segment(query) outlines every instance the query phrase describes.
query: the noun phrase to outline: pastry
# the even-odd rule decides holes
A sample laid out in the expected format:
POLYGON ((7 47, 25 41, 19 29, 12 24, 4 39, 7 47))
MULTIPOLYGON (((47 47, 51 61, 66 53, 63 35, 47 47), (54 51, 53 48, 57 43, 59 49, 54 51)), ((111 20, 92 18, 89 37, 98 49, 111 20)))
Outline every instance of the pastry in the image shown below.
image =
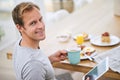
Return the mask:
POLYGON ((110 34, 107 32, 106 32, 102 34, 101 37, 101 41, 104 42, 108 42, 109 44, 110 40, 110 34))
POLYGON ((84 32, 82 34, 85 40, 86 39, 88 38, 88 34, 84 32))

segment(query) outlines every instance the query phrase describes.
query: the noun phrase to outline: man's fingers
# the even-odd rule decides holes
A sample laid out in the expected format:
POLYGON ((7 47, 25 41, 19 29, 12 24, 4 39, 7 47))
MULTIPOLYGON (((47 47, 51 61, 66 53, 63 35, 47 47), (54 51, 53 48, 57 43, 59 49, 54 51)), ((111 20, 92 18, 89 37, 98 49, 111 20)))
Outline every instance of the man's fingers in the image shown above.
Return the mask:
POLYGON ((61 60, 65 60, 67 57, 62 55, 60 58, 61 60))

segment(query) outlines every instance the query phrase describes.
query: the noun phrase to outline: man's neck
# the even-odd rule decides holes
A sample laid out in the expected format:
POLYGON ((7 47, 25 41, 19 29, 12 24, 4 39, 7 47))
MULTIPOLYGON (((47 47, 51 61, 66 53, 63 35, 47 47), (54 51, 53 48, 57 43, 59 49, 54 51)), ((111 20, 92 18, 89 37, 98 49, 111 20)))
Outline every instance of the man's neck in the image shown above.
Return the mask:
POLYGON ((39 41, 31 40, 22 39, 20 45, 26 47, 33 48, 34 49, 38 49, 39 47, 39 41))

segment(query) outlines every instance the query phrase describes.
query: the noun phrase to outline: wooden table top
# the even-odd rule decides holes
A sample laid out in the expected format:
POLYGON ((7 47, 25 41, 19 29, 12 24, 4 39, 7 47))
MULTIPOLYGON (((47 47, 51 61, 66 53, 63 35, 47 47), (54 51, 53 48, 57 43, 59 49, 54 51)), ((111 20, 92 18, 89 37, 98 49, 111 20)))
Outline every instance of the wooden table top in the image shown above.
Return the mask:
MULTIPOLYGON (((41 48, 42 48, 47 55, 49 55, 53 53, 57 50, 62 49, 66 49, 71 46, 76 45, 75 41, 72 38, 69 42, 63 43, 58 42, 57 35, 63 34, 64 33, 69 32, 73 35, 77 34, 78 33, 85 32, 94 36, 100 35, 105 32, 109 32, 109 33, 114 35, 120 38, 120 16, 116 16, 114 15, 114 11, 113 0, 93 0, 93 2, 85 6, 84 6, 78 10, 71 14, 70 15, 72 16, 69 16, 62 20, 58 22, 55 22, 55 24, 51 25, 46 28, 46 39, 40 43, 41 48)), ((63 63, 56 63, 52 66, 56 67, 61 68, 78 71, 77 67, 79 68, 79 71, 87 73, 85 72, 87 72, 93 67, 97 64, 95 63, 87 60, 85 61, 81 61, 79 65, 76 65, 76 67, 76 68, 73 68, 74 66, 69 64, 63 63), (87 66, 87 70, 86 68, 87 66), (82 68, 84 69, 81 69, 82 68)), ((97 46, 92 45, 89 41, 88 41, 84 43, 84 45, 94 47, 99 54, 102 52, 109 50, 118 46, 119 46, 119 44, 114 46, 105 47, 97 46)), ((120 79, 120 78, 119 78, 120 74, 115 74, 115 75, 114 79, 115 78, 120 79)), ((112 74, 114 75, 113 73, 111 73, 111 70, 107 74, 108 77, 112 77, 108 74, 112 74)))
MULTIPOLYGON (((47 55, 49 55, 56 51, 57 50, 61 49, 65 49, 73 45, 75 45, 75 42, 72 38, 69 42, 63 43, 58 42, 57 35, 63 34, 67 32, 71 32, 72 35, 74 35, 78 33, 85 32, 92 35, 94 36, 92 37, 100 35, 105 32, 109 32, 111 34, 116 36, 120 38, 120 16, 116 16, 114 15, 113 4, 113 0, 94 0, 93 3, 91 3, 83 7, 71 14, 71 16, 69 16, 62 20, 52 25, 46 27, 46 38, 45 40, 40 42, 40 45, 43 50, 44 50, 47 55)), ((106 51, 118 46, 119 46, 119 44, 114 46, 105 47, 95 46, 91 44, 90 45, 90 41, 86 41, 84 44, 88 46, 91 46, 95 48, 98 53, 106 51)))

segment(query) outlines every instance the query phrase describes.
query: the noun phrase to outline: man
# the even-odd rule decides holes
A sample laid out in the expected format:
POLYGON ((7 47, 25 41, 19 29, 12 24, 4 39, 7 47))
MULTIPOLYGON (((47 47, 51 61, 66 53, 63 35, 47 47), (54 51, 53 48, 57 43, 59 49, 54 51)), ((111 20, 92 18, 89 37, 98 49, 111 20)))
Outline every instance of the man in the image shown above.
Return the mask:
POLYGON ((15 48, 13 55, 13 59, 15 71, 16 72, 17 80, 55 80, 55 77, 53 68, 51 64, 51 63, 60 61, 66 59, 66 53, 68 53, 64 50, 61 50, 56 52, 50 56, 49 57, 45 56, 41 50, 39 44, 40 41, 45 39, 45 25, 42 19, 42 18, 39 7, 36 5, 30 2, 24 2, 19 4, 13 9, 12 14, 13 20, 16 26, 20 33, 22 38, 16 43, 15 48))

